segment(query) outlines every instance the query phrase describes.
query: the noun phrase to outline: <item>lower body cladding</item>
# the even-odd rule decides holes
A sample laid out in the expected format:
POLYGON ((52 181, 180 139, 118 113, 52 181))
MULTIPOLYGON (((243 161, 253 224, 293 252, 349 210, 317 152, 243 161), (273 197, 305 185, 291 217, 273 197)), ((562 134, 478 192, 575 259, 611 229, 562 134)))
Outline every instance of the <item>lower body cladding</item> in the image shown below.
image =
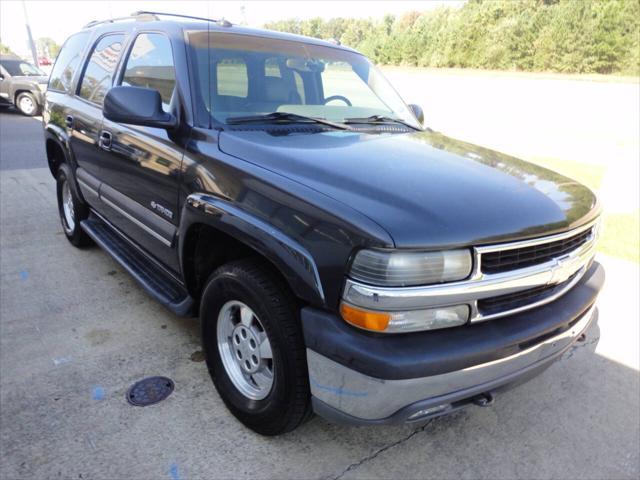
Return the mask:
POLYGON ((604 280, 603 268, 595 263, 576 286, 559 299, 543 307, 516 315, 471 326, 401 335, 370 334, 353 328, 337 317, 317 310, 302 309, 312 401, 315 412, 333 422, 360 425, 414 422, 449 413, 472 404, 484 406, 492 402, 494 392, 522 383, 545 370, 597 323, 597 310, 594 303, 604 280))

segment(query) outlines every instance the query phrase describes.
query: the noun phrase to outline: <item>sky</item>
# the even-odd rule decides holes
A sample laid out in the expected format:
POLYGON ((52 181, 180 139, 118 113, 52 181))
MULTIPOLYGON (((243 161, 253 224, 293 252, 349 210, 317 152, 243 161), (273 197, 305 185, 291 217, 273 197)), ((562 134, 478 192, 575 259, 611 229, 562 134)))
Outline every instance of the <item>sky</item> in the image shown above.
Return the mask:
MULTIPOLYGON (((100 0, 68 1, 46 0, 26 0, 24 3, 34 39, 48 36, 61 44, 70 35, 92 20, 126 16, 135 11, 148 10, 216 18, 224 17, 234 23, 244 22, 253 27, 261 27, 267 22, 294 17, 303 19, 317 17, 328 19, 333 17, 380 18, 388 13, 399 15, 412 10, 423 11, 446 5, 457 5, 464 3, 459 0, 432 0, 414 1, 388 0, 384 1, 374 0, 348 1, 330 0, 286 1, 252 0, 224 1, 204 0, 196 1, 100 0)), ((0 40, 18 54, 24 54, 28 52, 23 4, 22 0, 0 0, 0 40)))

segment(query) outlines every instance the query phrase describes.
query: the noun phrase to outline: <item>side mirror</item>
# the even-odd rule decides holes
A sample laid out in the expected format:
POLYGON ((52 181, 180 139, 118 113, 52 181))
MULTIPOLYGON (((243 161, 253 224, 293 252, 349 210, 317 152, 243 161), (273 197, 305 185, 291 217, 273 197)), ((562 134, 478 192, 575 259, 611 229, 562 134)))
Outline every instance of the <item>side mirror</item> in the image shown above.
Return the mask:
POLYGON ((111 88, 105 97, 103 107, 103 113, 106 119, 119 123, 146 126, 159 128, 170 129, 177 127, 177 121, 176 117, 169 113, 163 111, 161 97, 158 91, 146 88, 126 86, 119 86, 111 88))
POLYGON ((422 108, 418 105, 414 104, 410 104, 408 105, 419 122, 422 124, 424 123, 424 114, 422 108))
POLYGON ((4 80, 4 76, 1 72, 0 75, 0 80, 4 80))

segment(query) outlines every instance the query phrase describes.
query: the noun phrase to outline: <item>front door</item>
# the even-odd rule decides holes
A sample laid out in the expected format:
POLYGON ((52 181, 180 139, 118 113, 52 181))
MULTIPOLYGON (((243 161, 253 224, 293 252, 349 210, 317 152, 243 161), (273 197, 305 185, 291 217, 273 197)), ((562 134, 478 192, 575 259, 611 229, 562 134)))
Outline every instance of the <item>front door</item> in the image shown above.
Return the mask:
POLYGON ((10 92, 9 83, 10 85, 10 77, 7 71, 0 65, 0 104, 6 104, 11 103, 10 92))
MULTIPOLYGON (((109 220, 146 250, 175 272, 179 271, 177 250, 175 246, 175 236, 179 222, 178 196, 183 149, 179 142, 164 129, 120 124, 103 118, 100 146, 106 154, 101 162, 101 200, 107 207, 109 220)), ((155 89, 159 91, 166 111, 172 111, 176 104, 175 93, 176 78, 171 44, 168 37, 160 33, 140 33, 134 40, 125 61, 120 84, 155 89)))

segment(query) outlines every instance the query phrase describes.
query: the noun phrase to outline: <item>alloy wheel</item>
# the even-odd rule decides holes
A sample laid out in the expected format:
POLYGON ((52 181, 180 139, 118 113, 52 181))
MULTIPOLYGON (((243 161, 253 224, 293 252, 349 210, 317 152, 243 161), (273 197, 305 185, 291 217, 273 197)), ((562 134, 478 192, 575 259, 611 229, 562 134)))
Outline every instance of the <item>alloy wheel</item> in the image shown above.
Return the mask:
POLYGON ((265 330, 259 319, 250 307, 240 301, 232 300, 223 305, 218 315, 217 328, 218 349, 226 372, 236 388, 245 396, 254 400, 261 400, 268 396, 273 386, 274 374, 273 356, 270 343, 265 330))

